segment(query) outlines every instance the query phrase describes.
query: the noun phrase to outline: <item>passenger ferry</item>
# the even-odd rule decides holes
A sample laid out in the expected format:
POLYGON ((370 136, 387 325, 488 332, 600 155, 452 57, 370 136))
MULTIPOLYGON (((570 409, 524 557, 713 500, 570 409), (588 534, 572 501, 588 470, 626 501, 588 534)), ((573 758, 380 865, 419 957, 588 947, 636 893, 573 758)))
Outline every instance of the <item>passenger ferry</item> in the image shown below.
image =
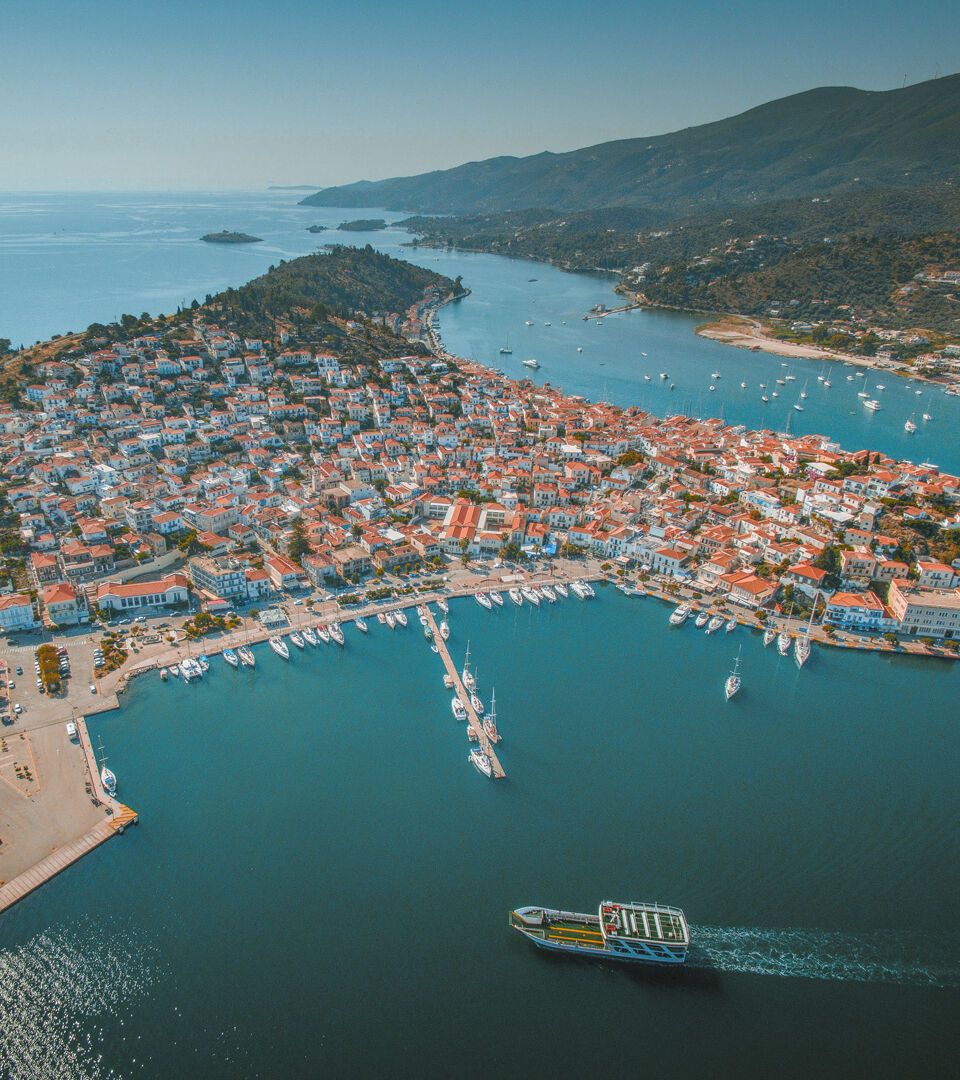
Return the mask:
POLYGON ((509 925, 538 947, 555 951, 627 962, 638 962, 662 965, 682 965, 686 960, 690 941, 689 928, 682 909, 652 903, 603 901, 597 916, 541 907, 522 907, 510 912, 509 925))

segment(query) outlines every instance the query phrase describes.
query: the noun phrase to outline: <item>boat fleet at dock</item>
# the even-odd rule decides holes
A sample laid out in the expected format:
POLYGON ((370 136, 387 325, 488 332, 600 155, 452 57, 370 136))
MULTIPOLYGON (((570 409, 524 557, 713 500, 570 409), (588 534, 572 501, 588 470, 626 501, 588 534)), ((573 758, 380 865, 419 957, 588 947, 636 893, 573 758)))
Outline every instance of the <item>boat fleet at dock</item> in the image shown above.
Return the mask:
MULTIPOLYGON (((779 654, 787 658, 792 650, 797 668, 803 668, 812 655, 811 632, 816 601, 815 597, 807 625, 803 633, 794 638, 787 630, 778 631, 773 627, 765 627, 762 640, 765 648, 776 642, 779 654)), ((669 616, 669 625, 679 627, 692 617, 697 628, 703 629, 708 636, 722 628, 728 633, 735 631, 738 625, 735 619, 701 610, 695 613, 693 607, 687 603, 681 603, 669 616)), ((733 669, 724 683, 725 701, 731 700, 743 687, 740 666, 742 652, 738 650, 733 669)))

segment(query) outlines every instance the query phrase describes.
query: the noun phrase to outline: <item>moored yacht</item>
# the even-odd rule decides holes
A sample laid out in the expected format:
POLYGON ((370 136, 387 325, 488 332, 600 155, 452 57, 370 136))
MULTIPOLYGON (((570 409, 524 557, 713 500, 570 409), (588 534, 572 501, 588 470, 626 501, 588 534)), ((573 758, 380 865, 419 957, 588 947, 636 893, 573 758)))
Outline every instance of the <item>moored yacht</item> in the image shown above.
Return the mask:
POLYGON ((272 636, 269 640, 270 647, 280 656, 285 660, 289 660, 289 648, 280 636, 272 636))
POLYGON ((318 647, 319 642, 314 630, 311 628, 306 628, 301 631, 304 641, 313 647, 318 647))
POLYGON ((393 612, 387 612, 385 615, 385 620, 386 624, 391 630, 395 629, 397 624, 397 620, 393 612))
POLYGON ((489 715, 484 719, 483 724, 484 731, 492 743, 497 743, 502 739, 496 725, 496 712, 495 691, 493 691, 489 715))
POLYGON ((696 615, 695 622, 695 626, 702 629, 709 621, 710 616, 708 611, 701 611, 696 615))
POLYGON ((407 627, 408 621, 406 614, 401 610, 397 610, 394 614, 395 622, 401 627, 407 627))
POLYGON ((737 629, 738 624, 734 617, 727 620, 725 627, 725 632, 730 633, 737 629))
POLYGON ((721 615, 714 615, 710 620, 706 628, 705 633, 709 635, 720 629, 725 624, 721 615))
POLYGON ((470 701, 471 705, 478 716, 482 716, 485 710, 482 701, 476 693, 470 693, 470 701))
POLYGON ((446 619, 443 619, 440 624, 438 629, 442 640, 447 641, 450 636, 450 628, 446 619))
POLYGON ((305 641, 301 634, 297 631, 292 631, 289 636, 289 641, 302 651, 305 647, 305 641))
POLYGON ((362 616, 357 616, 354 620, 354 625, 361 633, 368 633, 368 625, 366 620, 362 616))
POLYGON ((331 640, 330 634, 328 628, 323 625, 318 625, 316 629, 316 633, 320 641, 325 644, 329 644, 331 640))
POLYGON ((685 604, 681 604, 673 611, 669 619, 670 626, 678 626, 684 623, 691 613, 691 609, 689 605, 685 604))
POLYGON ((445 615, 449 613, 449 607, 446 601, 442 598, 437 600, 437 606, 440 611, 445 615))
POLYGON ((255 667, 256 662, 255 657, 252 651, 247 645, 238 647, 237 652, 238 656, 241 662, 244 666, 255 667))
POLYGON ((519 589, 514 588, 510 588, 508 594, 511 600, 517 607, 522 606, 523 602, 523 597, 519 589))
POLYGON ((458 696, 454 696, 451 700, 451 709, 454 716, 458 721, 465 721, 469 718, 466 710, 458 696))
POLYGON ((487 754, 478 748, 472 748, 469 753, 469 759, 479 772, 492 779, 493 773, 492 763, 487 754))
POLYGON ((777 639, 777 645, 780 655, 785 656, 789 654, 792 643, 791 635, 785 630, 779 633, 777 639))
POLYGON ((566 584, 562 582, 558 582, 553 585, 553 588, 559 597, 564 598, 568 598, 568 588, 566 584))
POLYGON ((231 647, 223 650, 223 659, 231 666, 235 668, 239 668, 240 661, 236 652, 231 647))
POLYGON ((766 647, 773 643, 777 636, 776 630, 768 626, 764 631, 763 636, 763 646, 766 647))
POLYGON ((328 630, 331 640, 341 647, 344 646, 345 642, 344 635, 339 623, 335 622, 329 625, 328 630))
POLYGON ((540 597, 531 587, 523 586, 520 591, 524 599, 535 606, 539 606, 540 602, 540 597))
POLYGON ((493 604, 500 607, 504 606, 504 600, 502 594, 497 591, 490 591, 488 595, 493 604))
POLYGON ((485 592, 477 592, 475 595, 475 599, 478 604, 488 610, 491 610, 493 605, 492 602, 485 592))

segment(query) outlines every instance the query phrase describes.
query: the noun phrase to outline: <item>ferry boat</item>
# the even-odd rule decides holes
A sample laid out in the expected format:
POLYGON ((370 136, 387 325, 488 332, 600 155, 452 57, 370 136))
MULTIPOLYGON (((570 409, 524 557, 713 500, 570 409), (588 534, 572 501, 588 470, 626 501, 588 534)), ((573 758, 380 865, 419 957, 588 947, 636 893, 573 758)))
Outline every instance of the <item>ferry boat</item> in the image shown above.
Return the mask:
POLYGON ((368 625, 365 619, 358 615, 354 620, 354 625, 361 633, 368 633, 368 625))
POLYGON ((535 606, 539 606, 540 602, 540 597, 531 587, 523 586, 520 591, 523 598, 524 599, 535 606))
POLYGON ((269 639, 269 643, 274 652, 285 660, 289 660, 290 655, 288 646, 280 636, 274 636, 269 639))
POLYGON ((514 588, 510 588, 508 594, 511 600, 517 607, 522 606, 523 602, 523 597, 519 589, 514 588))
POLYGON ((441 622, 438 629, 442 640, 447 641, 450 636, 450 630, 448 622, 444 618, 441 622))
POLYGON ((734 696, 740 691, 742 684, 740 673, 740 666, 741 652, 739 649, 733 670, 727 678, 725 682, 725 700, 729 701, 734 696))
POLYGON ((561 582, 557 582, 552 586, 557 595, 565 599, 568 597, 568 589, 567 585, 561 582))
MULTIPOLYGON (((402 610, 397 610, 394 615, 397 625, 404 628, 407 627, 408 623, 407 616, 402 610)), ((332 633, 332 626, 331 629, 331 637, 332 633)))
POLYGON ((766 647, 773 643, 777 636, 776 630, 769 627, 764 630, 763 637, 763 646, 766 647))
POLYGON ((688 926, 682 909, 653 903, 604 901, 600 906, 598 916, 540 907, 521 907, 510 912, 509 921, 511 926, 538 947, 554 951, 626 962, 636 962, 667 966, 681 965, 686 961, 690 938, 688 926))
POLYGON ((539 369, 540 365, 539 361, 534 358, 530 358, 521 362, 523 366, 533 369, 539 369))
POLYGON ((305 647, 305 641, 299 632, 293 631, 289 636, 289 641, 302 651, 305 647))
POLYGON ((339 624, 335 622, 329 625, 328 630, 331 640, 341 647, 344 646, 345 642, 344 635, 339 624))
POLYGON ((240 661, 237 653, 232 649, 228 648, 223 651, 223 658, 228 664, 234 668, 239 668, 240 661))
POLYGON ((478 604, 488 610, 492 610, 492 602, 485 592, 479 592, 475 594, 475 599, 478 604))
POLYGON ((318 625, 316 629, 316 633, 320 641, 325 644, 329 644, 331 640, 330 634, 328 628, 322 625, 318 625))
POLYGON ((777 645, 780 655, 785 656, 789 654, 792 644, 792 640, 788 632, 783 631, 778 634, 777 641, 777 645))
POLYGON ((493 770, 492 763, 487 754, 478 748, 472 748, 469 753, 469 761, 476 767, 478 771, 489 778, 493 777, 493 770))
POLYGON ((313 647, 317 647, 319 643, 317 636, 312 628, 305 628, 302 632, 302 636, 305 641, 313 647))
POLYGON ((465 721, 469 718, 466 710, 458 696, 454 696, 451 700, 451 709, 456 720, 461 721, 465 721))
POLYGON ((670 626, 678 626, 683 624, 689 616, 691 612, 689 605, 685 604, 681 604, 674 610, 669 619, 670 626))
POLYGON ((490 591, 488 595, 493 604, 499 607, 504 607, 504 600, 502 594, 497 591, 490 591))
POLYGON ((706 628, 705 633, 709 635, 720 629, 724 625, 724 621, 722 617, 718 615, 714 615, 710 620, 706 628))
POLYGON ((708 622, 710 618, 709 612, 705 611, 700 611, 695 618, 695 626, 702 629, 708 622))
POLYGON ((492 743, 498 743, 501 739, 496 724, 496 714, 495 691, 492 694, 490 712, 483 722, 484 731, 492 743))
POLYGON ((247 646, 240 646, 237 651, 238 656, 241 662, 244 666, 255 667, 256 662, 255 657, 251 649, 247 646))

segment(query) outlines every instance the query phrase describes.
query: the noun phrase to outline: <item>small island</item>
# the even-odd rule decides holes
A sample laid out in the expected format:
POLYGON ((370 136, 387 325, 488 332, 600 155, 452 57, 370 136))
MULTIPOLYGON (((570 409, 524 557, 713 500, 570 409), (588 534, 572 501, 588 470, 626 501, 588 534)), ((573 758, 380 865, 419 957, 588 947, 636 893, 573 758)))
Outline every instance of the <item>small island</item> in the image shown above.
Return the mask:
POLYGON ((200 238, 202 241, 212 243, 233 244, 262 242, 262 239, 248 234, 225 230, 215 233, 210 233, 205 235, 200 238))
POLYGON ((377 231, 385 229, 387 225, 386 221, 382 219, 358 219, 341 223, 338 227, 340 231, 377 231))
POLYGON ((321 233, 327 231, 328 227, 323 225, 311 225, 305 230, 311 233, 321 233))

